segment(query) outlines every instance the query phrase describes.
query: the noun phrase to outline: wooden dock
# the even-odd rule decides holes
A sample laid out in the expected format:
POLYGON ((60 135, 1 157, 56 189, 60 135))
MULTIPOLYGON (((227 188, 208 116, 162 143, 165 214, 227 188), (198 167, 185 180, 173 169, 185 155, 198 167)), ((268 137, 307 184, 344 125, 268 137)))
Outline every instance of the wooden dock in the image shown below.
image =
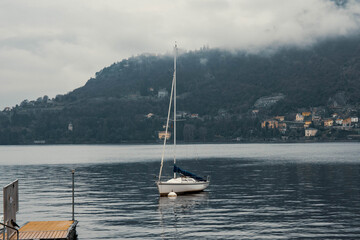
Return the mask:
MULTIPOLYGON (((71 240, 76 239, 76 229, 77 221, 33 221, 27 223, 19 229, 19 239, 22 240, 42 239, 63 240, 71 240)), ((11 240, 16 240, 17 238, 16 233, 10 237, 11 240)), ((0 234, 0 239, 2 239, 2 234, 0 234)))

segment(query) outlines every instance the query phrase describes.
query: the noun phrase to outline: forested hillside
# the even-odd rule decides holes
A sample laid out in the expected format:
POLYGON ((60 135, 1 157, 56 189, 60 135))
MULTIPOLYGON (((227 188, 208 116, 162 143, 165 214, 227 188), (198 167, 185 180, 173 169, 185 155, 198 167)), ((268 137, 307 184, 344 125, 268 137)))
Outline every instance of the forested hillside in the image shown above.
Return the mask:
MULTIPOLYGON (((270 51, 255 55, 239 52, 205 48, 180 54, 177 61, 178 107, 182 120, 179 124, 179 139, 186 141, 230 141, 234 138, 260 140, 281 135, 275 133, 268 134, 260 125, 262 121, 271 116, 280 115, 291 117, 297 112, 315 107, 320 107, 326 110, 324 114, 330 115, 335 101, 338 108, 354 109, 352 114, 358 115, 360 99, 360 37, 327 40, 307 49, 285 47, 275 52, 270 51), (257 104, 261 98, 281 96, 276 103, 265 106, 257 104), (258 110, 254 117, 253 110, 258 110)), ((154 142, 158 139, 157 132, 162 130, 167 110, 168 97, 162 97, 159 92, 170 92, 173 69, 173 56, 142 55, 123 60, 101 70, 82 87, 64 95, 58 95, 55 99, 42 98, 32 101, 24 100, 20 105, 0 112, 0 144, 30 144, 36 141, 51 143, 110 143, 133 142, 154 142)))

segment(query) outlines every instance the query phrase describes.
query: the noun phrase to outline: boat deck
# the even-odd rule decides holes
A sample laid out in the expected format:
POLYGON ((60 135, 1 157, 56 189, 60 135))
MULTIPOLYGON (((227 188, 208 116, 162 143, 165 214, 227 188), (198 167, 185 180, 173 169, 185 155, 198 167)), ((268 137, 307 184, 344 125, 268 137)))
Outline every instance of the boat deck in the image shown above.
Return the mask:
MULTIPOLYGON (((38 239, 51 239, 62 240, 75 239, 76 234, 75 229, 78 221, 33 221, 27 223, 19 229, 19 239, 23 240, 38 239)), ((9 239, 17 239, 16 233, 9 239)), ((4 237, 0 234, 0 240, 4 237)))

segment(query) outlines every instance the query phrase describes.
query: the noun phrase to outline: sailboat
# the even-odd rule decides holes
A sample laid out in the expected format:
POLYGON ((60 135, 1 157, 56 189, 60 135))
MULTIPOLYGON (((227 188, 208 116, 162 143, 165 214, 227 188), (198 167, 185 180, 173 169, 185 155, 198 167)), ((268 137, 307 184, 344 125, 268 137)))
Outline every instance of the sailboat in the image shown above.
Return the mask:
POLYGON ((188 171, 184 170, 180 168, 176 165, 176 70, 177 50, 177 46, 175 43, 174 52, 174 70, 171 91, 168 112, 163 146, 159 176, 158 180, 156 182, 157 186, 160 196, 166 196, 169 192, 174 192, 178 194, 190 193, 203 191, 204 189, 208 187, 210 182, 209 177, 203 178, 196 175, 188 171), (162 170, 164 161, 165 151, 168 133, 171 110, 172 102, 173 104, 173 113, 174 117, 173 122, 174 131, 173 135, 174 145, 174 155, 173 178, 166 181, 162 181, 162 170))

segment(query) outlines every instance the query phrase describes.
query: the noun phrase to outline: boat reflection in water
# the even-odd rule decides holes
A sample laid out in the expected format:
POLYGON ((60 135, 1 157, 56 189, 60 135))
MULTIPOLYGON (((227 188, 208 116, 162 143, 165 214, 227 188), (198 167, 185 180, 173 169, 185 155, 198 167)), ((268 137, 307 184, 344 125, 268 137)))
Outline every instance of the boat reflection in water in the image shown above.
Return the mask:
POLYGON ((199 216, 204 217, 207 215, 202 213, 208 209, 209 199, 209 192, 199 192, 201 193, 192 194, 180 195, 175 198, 159 197, 159 202, 158 211, 160 215, 160 222, 162 229, 162 239, 174 238, 176 239, 185 237, 184 234, 185 228, 188 233, 193 231, 188 230, 188 222, 194 222, 193 230, 197 233, 197 228, 195 223, 200 221, 199 216))

